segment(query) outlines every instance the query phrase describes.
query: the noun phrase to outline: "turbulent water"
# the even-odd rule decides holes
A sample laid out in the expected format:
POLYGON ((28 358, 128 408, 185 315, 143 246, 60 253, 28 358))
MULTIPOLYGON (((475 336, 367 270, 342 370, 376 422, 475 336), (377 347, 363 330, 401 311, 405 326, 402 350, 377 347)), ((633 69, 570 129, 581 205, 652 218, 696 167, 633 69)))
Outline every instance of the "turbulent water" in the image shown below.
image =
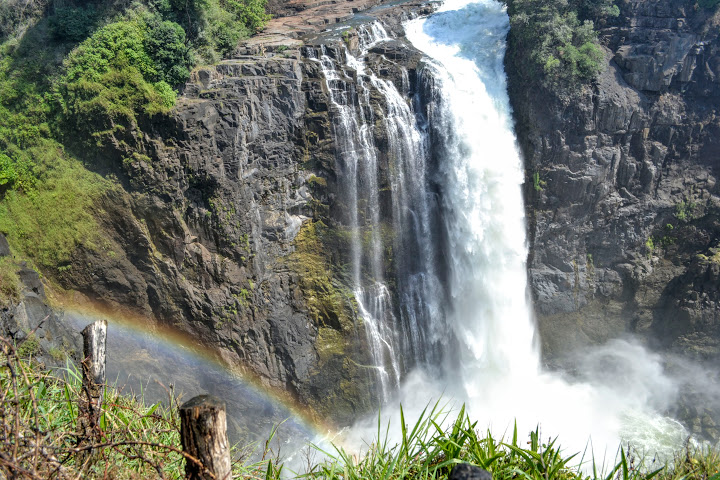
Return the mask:
MULTIPOLYGON (((441 397, 466 404, 472 417, 503 436, 516 421, 521 432, 540 427, 544 438, 558 435, 569 451, 583 451, 591 442, 596 456, 613 455, 624 440, 649 453, 668 453, 682 445, 687 434, 680 424, 660 414, 677 394, 673 382, 664 375, 660 360, 632 342, 621 341, 585 354, 577 369, 586 381, 570 382, 541 368, 537 335, 527 294, 527 242, 522 198, 523 166, 514 135, 503 66, 508 19, 503 7, 494 0, 448 0, 434 15, 405 24, 407 39, 427 56, 418 75, 422 101, 406 102, 401 98, 405 87, 377 78, 361 60, 371 46, 388 39, 379 26, 362 30, 361 51, 356 57, 345 51, 345 64, 325 54, 321 58, 333 104, 339 168, 347 173, 345 189, 351 217, 354 282, 357 298, 379 374, 385 413, 391 424, 396 412, 391 405, 402 403, 407 413, 441 397), (377 198, 369 189, 377 187, 378 151, 371 131, 377 119, 389 133, 391 156, 392 225, 397 233, 395 241, 398 307, 392 305, 382 268, 383 220, 375 210, 377 198), (388 106, 386 118, 374 119, 370 105, 371 88, 380 93, 388 106), (440 283, 437 267, 441 249, 446 273, 440 283), (440 191, 439 201, 434 203, 430 175, 440 191), (345 68, 357 72, 357 82, 352 85, 345 68), (434 218, 443 218, 440 227, 432 224, 434 218)), ((348 437, 367 440, 377 426, 373 418, 367 430, 360 421, 348 437)))

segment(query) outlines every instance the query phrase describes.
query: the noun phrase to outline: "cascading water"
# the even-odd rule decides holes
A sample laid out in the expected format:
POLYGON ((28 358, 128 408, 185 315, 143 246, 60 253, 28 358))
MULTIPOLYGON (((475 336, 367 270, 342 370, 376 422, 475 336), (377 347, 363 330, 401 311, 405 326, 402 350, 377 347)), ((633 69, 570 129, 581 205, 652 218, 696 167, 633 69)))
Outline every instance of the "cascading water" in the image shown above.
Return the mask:
POLYGON ((383 283, 384 273, 382 266, 382 245, 380 239, 380 231, 377 172, 377 159, 373 142, 373 125, 372 110, 369 106, 369 94, 359 71, 357 82, 345 81, 341 70, 322 45, 319 61, 322 67, 332 107, 334 135, 336 142, 336 158, 340 173, 341 188, 344 193, 349 215, 352 284, 376 369, 382 399, 387 399, 389 394, 398 385, 400 372, 395 347, 394 333, 387 318, 392 316, 387 289, 383 283), (363 268, 365 264, 367 272, 370 282, 366 282, 363 268), (369 248, 364 248, 363 242, 369 238, 369 248))
MULTIPOLYGON (((437 335, 432 338, 432 332, 440 329, 426 328, 431 318, 441 318, 437 293, 440 289, 436 273, 433 234, 430 228, 432 212, 431 199, 426 190, 427 137, 420 129, 414 112, 394 83, 378 77, 364 65, 364 57, 375 44, 391 39, 379 22, 358 28, 359 53, 356 57, 346 49, 342 50, 343 66, 322 45, 319 57, 330 99, 340 183, 349 218, 352 282, 360 316, 364 323, 367 339, 377 371, 381 399, 386 400, 398 389, 402 369, 406 370, 420 363, 430 363, 437 360, 437 335), (376 122, 380 122, 387 138, 391 208, 390 218, 381 218, 378 175, 378 147, 375 137, 376 122), (391 293, 385 281, 387 248, 393 249, 401 308, 393 304, 391 293), (385 104, 383 118, 376 118, 371 100, 373 92, 377 92, 385 104)), ((408 89, 407 71, 403 71, 403 82, 408 89)))
MULTIPOLYGON (((503 61, 509 21, 503 6, 494 0, 448 0, 434 15, 405 24, 407 38, 428 57, 417 78, 423 88, 414 113, 394 84, 367 71, 363 62, 346 52, 347 62, 357 73, 357 106, 349 107, 350 84, 338 81, 338 65, 325 59, 323 63, 335 110, 339 165, 350 174, 346 203, 362 212, 361 203, 369 207, 375 197, 367 190, 378 164, 370 128, 374 123, 369 102, 371 87, 384 98, 387 114, 383 120, 394 165, 391 181, 393 228, 396 234, 394 249, 404 253, 395 265, 400 321, 395 318, 383 279, 380 257, 373 257, 383 238, 375 237, 382 217, 356 214, 351 223, 357 233, 353 237, 354 278, 356 293, 368 331, 377 365, 401 365, 396 359, 401 353, 412 358, 393 379, 382 384, 385 397, 401 373, 406 376, 399 397, 407 411, 421 411, 432 398, 444 395, 466 404, 474 419, 503 433, 516 421, 520 429, 534 430, 541 423, 545 432, 561 435, 562 444, 580 452, 587 444, 589 435, 601 455, 604 447, 614 450, 623 438, 655 451, 672 449, 683 443, 686 434, 678 423, 653 412, 665 409, 675 392, 662 372, 659 360, 633 344, 618 342, 605 355, 616 359, 628 354, 634 360, 623 364, 622 376, 633 380, 620 384, 567 382, 558 375, 542 371, 531 307, 527 298, 526 239, 521 187, 524 177, 513 131, 503 61), (445 286, 439 281, 437 252, 443 250, 445 286), (440 188, 440 206, 435 208, 429 176, 440 188), (440 366, 440 376, 422 368, 410 374, 410 368, 429 364, 440 366), (370 230, 369 245, 362 246, 359 235, 363 228, 370 230), (374 284, 362 278, 362 264, 371 274, 374 284), (442 217, 441 235, 432 222, 442 217), (439 345, 457 347, 437 354, 439 345)), ((365 46, 385 40, 364 31, 365 46)), ((360 421, 352 435, 368 437, 360 421)), ((390 404, 383 411, 395 415, 390 404)))
POLYGON ((447 5, 430 19, 408 23, 405 33, 415 46, 432 58, 423 75, 433 92, 428 115, 440 160, 443 189, 443 214, 448 242, 450 307, 448 323, 454 330, 461 346, 460 359, 468 392, 475 392, 488 383, 490 375, 500 378, 516 375, 538 376, 539 354, 536 344, 530 306, 526 294, 527 281, 526 266, 527 250, 522 196, 523 170, 513 131, 503 63, 508 20, 500 5, 492 1, 447 5))

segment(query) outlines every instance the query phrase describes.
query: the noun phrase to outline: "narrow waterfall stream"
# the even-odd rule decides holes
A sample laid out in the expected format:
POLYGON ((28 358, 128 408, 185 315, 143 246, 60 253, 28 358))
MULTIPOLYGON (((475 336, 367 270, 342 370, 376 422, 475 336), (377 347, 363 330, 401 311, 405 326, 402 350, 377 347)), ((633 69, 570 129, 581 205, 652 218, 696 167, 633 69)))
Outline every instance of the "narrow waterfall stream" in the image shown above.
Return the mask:
MULTIPOLYGON (((402 372, 418 365, 429 365, 438 361, 436 338, 431 337, 433 329, 428 327, 431 318, 442 318, 437 292, 441 290, 437 276, 434 234, 430 226, 434 212, 426 182, 427 136, 418 124, 415 113, 393 82, 378 77, 364 65, 364 57, 374 45, 391 39, 378 22, 358 27, 359 53, 355 57, 346 47, 341 53, 342 59, 333 58, 324 45, 319 48, 319 59, 330 98, 338 169, 342 174, 340 181, 349 216, 352 283, 359 315, 363 322, 376 371, 380 399, 386 401, 398 390, 402 372), (391 218, 381 218, 378 177, 378 146, 374 137, 375 122, 380 122, 387 137, 390 177, 391 218), (400 305, 394 305, 386 280, 385 264, 387 248, 393 251, 400 305), (371 99, 373 92, 379 94, 385 103, 384 117, 376 118, 371 99)), ((407 72, 403 70, 403 82, 408 89, 407 72)))

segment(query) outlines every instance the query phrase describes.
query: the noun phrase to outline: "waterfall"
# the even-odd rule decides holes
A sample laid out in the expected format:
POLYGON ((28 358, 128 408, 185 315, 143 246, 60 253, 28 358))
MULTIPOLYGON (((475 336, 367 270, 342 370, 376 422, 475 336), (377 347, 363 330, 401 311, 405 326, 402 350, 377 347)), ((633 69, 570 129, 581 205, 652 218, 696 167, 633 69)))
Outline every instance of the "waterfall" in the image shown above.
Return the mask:
POLYGON ((346 220, 350 239, 350 263, 352 286, 376 371, 380 398, 386 401, 398 389, 402 373, 418 365, 432 365, 439 362, 440 327, 434 326, 444 318, 438 293, 441 289, 437 271, 436 233, 431 227, 433 218, 438 217, 437 203, 427 187, 428 136, 407 97, 410 84, 407 71, 402 70, 400 85, 377 76, 364 61, 373 46, 391 39, 381 24, 375 22, 357 29, 359 47, 354 55, 346 47, 337 52, 320 45, 316 60, 321 65, 331 105, 331 114, 341 195, 349 213, 346 220), (381 148, 388 164, 389 210, 383 214, 379 193, 379 157, 381 148), (396 303, 386 281, 388 264, 393 264, 392 277, 396 279, 396 303), (381 99, 384 114, 376 116, 373 95, 381 99), (376 137, 380 134, 388 139, 380 146, 376 137))
POLYGON ((489 0, 470 3, 448 2, 442 10, 428 19, 410 22, 405 30, 409 40, 430 58, 423 75, 433 92, 427 115, 433 127, 431 133, 439 160, 444 195, 442 204, 447 243, 450 301, 449 323, 460 343, 459 359, 468 392, 474 392, 487 383, 490 376, 505 378, 515 375, 538 376, 539 356, 530 304, 526 294, 527 284, 526 264, 527 252, 526 231, 522 198, 523 166, 514 135, 503 64, 506 36, 509 26, 507 16, 499 3, 489 0))
MULTIPOLYGON (((591 434, 595 453, 612 455, 621 440, 632 441, 655 452, 670 452, 684 442, 686 431, 675 421, 656 413, 667 408, 676 388, 663 373, 659 358, 631 343, 615 342, 610 348, 584 352, 586 356, 603 358, 583 372, 587 381, 568 382, 558 374, 543 371, 527 288, 526 258, 528 252, 522 195, 523 167, 515 139, 503 65, 509 21, 503 6, 495 0, 447 0, 435 14, 405 23, 407 40, 426 55, 414 78, 414 92, 408 92, 407 71, 392 83, 371 71, 373 47, 389 39, 378 23, 360 29, 359 53, 319 57, 331 98, 337 162, 351 236, 353 287, 366 331, 388 419, 397 414, 397 403, 402 402, 407 419, 441 396, 465 403, 472 417, 501 437, 515 423, 526 432, 540 426, 575 452, 584 450, 591 434), (388 139, 384 148, 389 166, 390 208, 377 194, 380 161, 376 130, 380 124, 388 139), (622 365, 622 381, 592 369, 611 361, 622 365), (387 246, 393 247, 393 272, 387 272, 387 246), (374 113, 372 98, 383 102, 383 117, 374 113), (390 223, 393 239, 383 233, 390 223), (394 290, 389 287, 388 278, 395 278, 394 290)), ((351 434, 364 439, 377 430, 376 416, 368 425, 359 420, 351 434)))

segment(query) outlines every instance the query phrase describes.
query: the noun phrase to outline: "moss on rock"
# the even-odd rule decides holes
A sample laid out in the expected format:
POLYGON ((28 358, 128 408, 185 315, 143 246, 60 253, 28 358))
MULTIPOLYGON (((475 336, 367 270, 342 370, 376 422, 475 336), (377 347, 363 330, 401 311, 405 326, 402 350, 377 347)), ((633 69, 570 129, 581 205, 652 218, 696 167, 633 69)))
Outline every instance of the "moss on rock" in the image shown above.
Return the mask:
POLYGON ((339 331, 349 328, 352 324, 352 294, 336 281, 329 261, 325 253, 323 242, 321 237, 328 227, 320 221, 308 221, 301 228, 295 240, 295 251, 289 257, 289 265, 298 274, 300 286, 303 292, 307 307, 311 316, 319 327, 330 327, 339 331))

